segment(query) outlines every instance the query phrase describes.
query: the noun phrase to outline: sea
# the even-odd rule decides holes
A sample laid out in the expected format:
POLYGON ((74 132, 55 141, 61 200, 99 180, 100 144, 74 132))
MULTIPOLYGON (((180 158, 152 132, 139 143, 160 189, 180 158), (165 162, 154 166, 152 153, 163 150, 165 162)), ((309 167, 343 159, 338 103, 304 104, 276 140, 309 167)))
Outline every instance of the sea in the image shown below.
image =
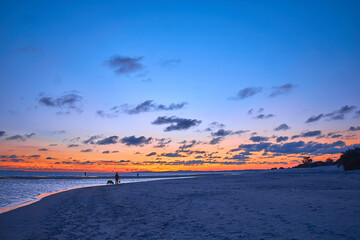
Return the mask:
MULTIPOLYGON (((73 172, 40 172, 18 171, 0 171, 0 213, 34 202, 49 194, 76 188, 94 186, 106 185, 108 180, 115 182, 114 178, 114 174, 106 173, 85 173, 73 172)), ((138 177, 136 173, 119 173, 120 179, 120 184, 134 183, 139 182, 161 180, 189 177, 193 177, 204 174, 219 174, 224 172, 141 172, 138 177)))

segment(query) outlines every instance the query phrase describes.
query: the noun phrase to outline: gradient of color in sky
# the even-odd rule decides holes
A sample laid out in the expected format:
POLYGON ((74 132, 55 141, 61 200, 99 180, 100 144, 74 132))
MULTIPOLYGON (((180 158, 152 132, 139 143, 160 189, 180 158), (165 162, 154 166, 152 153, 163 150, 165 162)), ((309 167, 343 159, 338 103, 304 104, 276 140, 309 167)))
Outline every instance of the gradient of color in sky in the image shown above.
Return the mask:
POLYGON ((336 159, 342 151, 359 143, 360 123, 360 5, 359 1, 2 1, 0 5, 0 127, 0 166, 2 170, 104 171, 227 170, 297 166, 303 156, 310 156, 315 160, 336 159))

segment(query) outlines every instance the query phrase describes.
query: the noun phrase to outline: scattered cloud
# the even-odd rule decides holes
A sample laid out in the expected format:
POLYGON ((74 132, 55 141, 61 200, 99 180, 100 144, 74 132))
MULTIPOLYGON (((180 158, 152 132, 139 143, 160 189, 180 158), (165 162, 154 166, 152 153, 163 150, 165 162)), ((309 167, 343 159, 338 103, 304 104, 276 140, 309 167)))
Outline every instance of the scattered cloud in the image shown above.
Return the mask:
POLYGON ((223 139, 222 137, 216 137, 211 140, 209 142, 210 145, 215 145, 221 142, 223 139))
POLYGON ((360 131, 360 126, 355 126, 357 127, 351 126, 348 131, 360 131))
POLYGON ((94 150, 90 149, 85 149, 81 150, 81 152, 92 152, 94 150))
POLYGON ((250 97, 255 95, 256 94, 261 92, 262 90, 262 88, 260 87, 248 87, 239 91, 237 95, 236 96, 231 98, 231 99, 236 100, 242 100, 250 97))
POLYGON ((261 112, 264 112, 264 108, 260 108, 259 110, 258 108, 258 111, 253 110, 255 109, 250 109, 247 113, 250 115, 254 114, 256 112, 257 115, 253 117, 256 119, 267 119, 271 118, 275 116, 274 114, 265 114, 261 112))
POLYGON ((117 136, 111 136, 106 138, 105 138, 96 142, 96 144, 101 145, 116 144, 118 141, 119 137, 117 136))
POLYGON ((154 140, 158 143, 155 145, 154 144, 154 148, 163 148, 167 146, 167 143, 168 145, 171 141, 172 143, 172 140, 168 138, 162 138, 160 139, 156 139, 154 140))
POLYGON ((69 143, 68 148, 72 148, 80 146, 77 144, 70 144, 69 143))
POLYGON ((130 57, 118 56, 114 56, 104 62, 105 65, 114 70, 116 74, 121 75, 125 75, 140 71, 144 69, 144 65, 140 62, 143 60, 143 57, 130 57))
POLYGON ((38 100, 39 104, 47 107, 51 107, 60 109, 61 110, 57 113, 60 114, 68 114, 72 111, 77 111, 75 112, 81 113, 82 111, 82 105, 81 105, 83 98, 82 96, 78 95, 76 91, 73 91, 69 93, 66 93, 58 97, 53 97, 45 96, 42 94, 40 94, 40 98, 38 100))
POLYGON ((271 118, 275 116, 274 114, 260 114, 254 117, 256 119, 267 119, 271 118))
POLYGON ((211 133, 212 136, 217 137, 222 137, 232 134, 232 131, 228 130, 220 129, 218 131, 214 132, 211 133))
POLYGON ((126 107, 123 111, 128 114, 138 114, 144 112, 164 111, 176 110, 181 109, 187 104, 186 102, 178 103, 171 103, 171 104, 167 106, 162 104, 157 104, 152 101, 154 100, 148 100, 132 108, 126 107))
POLYGON ((286 124, 284 123, 278 126, 279 127, 274 128, 274 131, 282 131, 280 130, 285 131, 291 128, 286 124))
POLYGON ((337 141, 332 143, 320 143, 312 141, 306 143, 303 141, 299 141, 297 142, 290 142, 282 144, 263 143, 253 144, 245 144, 239 145, 239 147, 235 149, 230 150, 230 152, 242 151, 249 152, 259 152, 263 151, 267 152, 271 152, 275 154, 282 154, 280 155, 289 154, 319 155, 330 154, 337 154, 342 152, 346 150, 346 149, 355 145, 346 146, 345 142, 341 141, 337 141))
POLYGON ((191 119, 179 118, 174 116, 170 117, 162 116, 163 117, 159 117, 154 121, 151 123, 154 125, 171 124, 163 130, 166 131, 164 132, 179 130, 185 130, 190 128, 191 127, 197 126, 203 121, 195 119, 191 119))
POLYGON ((281 86, 276 86, 271 89, 273 89, 271 93, 270 92, 270 97, 275 97, 281 95, 287 94, 295 88, 295 85, 288 83, 286 84, 285 84, 281 86))
POLYGON ((315 117, 315 115, 310 117, 310 118, 307 119, 305 123, 310 123, 318 121, 322 118, 323 118, 324 115, 322 114, 317 115, 315 117))
POLYGON ((47 151, 49 150, 45 148, 42 148, 38 149, 38 151, 47 151))
POLYGON ((146 144, 150 144, 153 139, 152 137, 147 138, 143 136, 138 137, 132 136, 128 136, 130 137, 125 137, 120 140, 120 142, 128 146, 139 146, 141 147, 146 144))
POLYGON ((325 119, 329 121, 334 120, 343 120, 345 117, 345 115, 350 113, 354 111, 356 108, 355 106, 351 106, 345 105, 339 109, 332 112, 331 113, 314 115, 307 119, 305 123, 310 123, 319 121, 321 119, 325 119))
POLYGON ((15 52, 28 53, 41 53, 42 55, 43 51, 41 48, 30 45, 20 48, 18 48, 14 50, 15 52))
POLYGON ((94 140, 98 139, 102 137, 101 135, 95 135, 93 136, 92 136, 86 140, 83 141, 84 144, 96 144, 96 142, 94 140))
POLYGON ((267 141, 270 139, 267 137, 258 136, 254 136, 249 139, 249 140, 253 142, 262 142, 267 141))
POLYGON ((159 64, 163 67, 168 68, 172 68, 180 64, 181 63, 181 59, 161 59, 159 62, 159 64))
POLYGON ((314 130, 316 131, 311 131, 305 132, 300 135, 302 137, 312 137, 319 136, 321 135, 321 131, 319 130, 314 130))
POLYGON ((148 157, 156 155, 156 152, 152 152, 146 155, 148 157))
POLYGON ((9 141, 14 140, 21 141, 25 141, 30 138, 36 135, 35 133, 29 133, 31 134, 19 135, 14 135, 7 138, 5 139, 9 141))
POLYGON ((176 103, 172 103, 168 105, 158 104, 153 102, 155 101, 152 100, 147 100, 135 106, 129 106, 128 104, 124 104, 120 106, 115 106, 110 109, 108 113, 103 110, 97 110, 96 114, 102 117, 111 118, 118 117, 119 114, 123 112, 130 115, 148 112, 165 111, 169 111, 181 109, 188 103, 186 102, 176 103))
POLYGON ((184 155, 182 155, 177 152, 173 153, 165 153, 161 154, 161 156, 166 157, 187 157, 184 155))
POLYGON ((286 136, 281 136, 276 138, 276 142, 281 142, 286 141, 290 138, 286 136))
POLYGON ((3 131, 0 131, 0 137, 5 136, 5 133, 7 132, 3 131))
POLYGON ((56 131, 52 131, 51 134, 57 135, 58 134, 64 134, 67 132, 64 130, 60 130, 56 131))
POLYGON ((186 141, 186 140, 181 143, 184 144, 180 146, 179 149, 186 149, 191 148, 196 145, 201 143, 199 142, 195 141, 197 140, 186 141))

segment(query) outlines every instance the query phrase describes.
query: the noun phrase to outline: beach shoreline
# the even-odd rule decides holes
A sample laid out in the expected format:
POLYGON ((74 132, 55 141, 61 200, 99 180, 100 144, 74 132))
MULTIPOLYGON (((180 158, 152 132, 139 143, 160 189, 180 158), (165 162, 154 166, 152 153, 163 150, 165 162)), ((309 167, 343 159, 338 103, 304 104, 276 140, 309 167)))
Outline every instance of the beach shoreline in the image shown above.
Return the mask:
POLYGON ((140 182, 136 184, 123 184, 112 186, 101 186, 77 189, 50 195, 33 204, 0 214, 0 239, 73 239, 78 238, 107 239, 242 239, 356 239, 360 234, 357 222, 360 217, 360 206, 358 200, 360 196, 360 171, 346 172, 333 168, 320 168, 318 169, 289 169, 258 172, 235 175, 209 175, 196 178, 166 180, 164 181, 140 182))
MULTIPOLYGON (((24 201, 11 204, 5 207, 0 208, 0 214, 14 210, 18 208, 24 207, 39 201, 43 198, 49 196, 63 192, 83 188, 88 188, 101 186, 105 186, 107 184, 103 184, 101 185, 93 185, 87 186, 75 187, 57 191, 46 193, 39 194, 39 195, 33 198, 30 198, 24 201)), ((170 177, 166 176, 162 177, 148 177, 136 178, 132 177, 124 178, 122 179, 135 179, 139 181, 129 182, 120 182, 120 184, 138 183, 140 182, 151 181, 166 180, 175 178, 179 179, 184 178, 196 177, 192 175, 190 176, 184 176, 180 177, 178 176, 170 177)))

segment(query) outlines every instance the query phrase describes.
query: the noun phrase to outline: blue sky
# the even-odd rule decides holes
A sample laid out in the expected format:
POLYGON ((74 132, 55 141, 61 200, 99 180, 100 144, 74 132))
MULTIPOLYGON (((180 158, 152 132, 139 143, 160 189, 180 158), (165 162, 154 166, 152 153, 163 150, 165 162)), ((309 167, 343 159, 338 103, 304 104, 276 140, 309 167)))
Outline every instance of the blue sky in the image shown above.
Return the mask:
MULTIPOLYGON (((7 1, 0 4, 0 123, 5 135, 2 140, 5 145, 9 144, 7 138, 17 134, 37 133, 32 145, 36 150, 40 145, 55 142, 62 144, 68 139, 79 137, 83 139, 96 135, 142 136, 172 139, 171 151, 176 149, 179 141, 196 139, 206 142, 214 137, 211 133, 202 131, 215 121, 224 124, 225 131, 250 130, 247 134, 227 142, 225 138, 216 147, 220 149, 249 142, 250 133, 270 137, 279 135, 273 129, 284 122, 292 127, 286 132, 289 137, 307 131, 321 130, 323 136, 331 132, 342 132, 338 139, 319 138, 315 141, 342 140, 349 146, 358 142, 358 135, 349 137, 348 128, 359 126, 360 52, 360 5, 357 1, 165 1, 7 1), (112 107, 127 104, 128 109, 146 101, 166 105, 187 102, 184 107, 169 111, 154 111, 131 115, 123 112, 112 118, 98 116, 96 112, 100 110, 109 114, 112 107), (202 124, 178 131, 164 132, 165 125, 155 125, 151 123, 159 116, 175 117, 200 120, 202 124), (45 96, 55 100, 67 94, 74 94, 81 98, 76 104, 79 112, 63 107, 46 106, 39 101, 45 96), (140 68, 119 75, 115 71, 120 65, 111 67, 110 60, 117 57, 135 59, 140 68), (304 123, 309 117, 333 112, 345 106, 352 108, 341 119, 333 120, 324 116, 312 123, 304 123), (258 91, 253 95, 239 99, 238 93, 247 88, 258 91), (254 119, 260 114, 273 115, 266 119, 254 119), (61 129, 67 133, 57 135, 52 133, 61 129), (59 111, 70 113, 58 115, 59 111), (280 94, 270 95, 278 90, 280 94), (247 112, 254 108, 252 115, 247 112)), ((2 151, 18 151, 24 141, 3 147, 2 151)))

